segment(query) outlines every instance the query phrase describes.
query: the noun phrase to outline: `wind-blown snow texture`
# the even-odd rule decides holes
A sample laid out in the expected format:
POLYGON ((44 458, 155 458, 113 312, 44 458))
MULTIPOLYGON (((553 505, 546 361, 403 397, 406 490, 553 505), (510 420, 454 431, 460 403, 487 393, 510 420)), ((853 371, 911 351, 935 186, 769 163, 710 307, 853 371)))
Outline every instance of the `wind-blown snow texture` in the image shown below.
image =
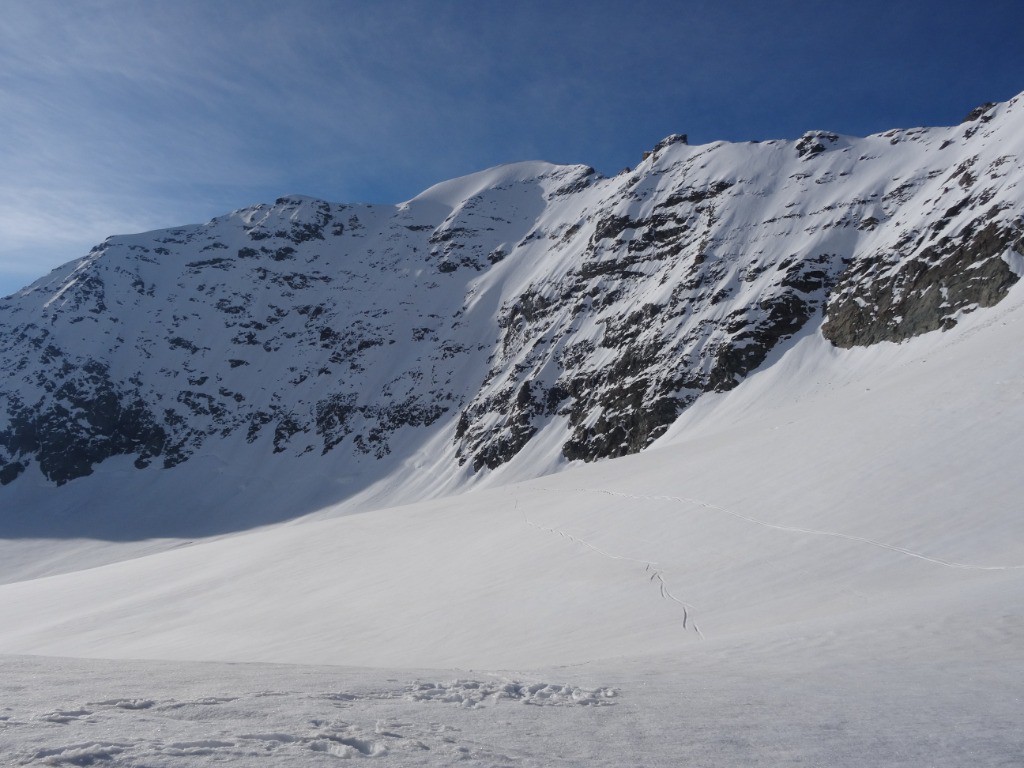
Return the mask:
POLYGON ((328 457, 316 465, 334 474, 378 473, 430 447, 430 473, 456 485, 525 454, 530 443, 557 445, 564 460, 615 457, 643 450, 704 393, 728 391, 795 337, 818 327, 838 347, 864 345, 952 327, 964 312, 997 303, 1018 278, 1024 243, 1024 95, 978 110, 958 127, 896 130, 861 139, 814 131, 795 141, 689 146, 681 135, 667 138, 633 170, 606 180, 587 167, 520 162, 445 182, 398 206, 341 205, 295 196, 234 212, 205 224, 113 238, 0 304, 0 484, 15 486, 42 473, 50 487, 81 478, 114 456, 154 470, 214 456, 235 467, 268 455, 328 457))

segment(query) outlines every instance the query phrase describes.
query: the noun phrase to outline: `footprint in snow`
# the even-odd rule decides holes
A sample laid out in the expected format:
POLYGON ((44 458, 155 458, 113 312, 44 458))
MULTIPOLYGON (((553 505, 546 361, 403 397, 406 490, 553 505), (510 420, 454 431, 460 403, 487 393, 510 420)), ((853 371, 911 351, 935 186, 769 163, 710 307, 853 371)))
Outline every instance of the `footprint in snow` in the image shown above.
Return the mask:
POLYGON ((411 701, 433 701, 456 704, 465 708, 476 708, 495 705, 504 700, 530 705, 547 706, 606 706, 614 704, 613 700, 618 694, 617 689, 604 687, 588 689, 575 686, 552 684, 541 682, 529 684, 516 681, 498 681, 482 682, 471 680, 456 680, 447 682, 417 682, 407 688, 405 698, 411 701))

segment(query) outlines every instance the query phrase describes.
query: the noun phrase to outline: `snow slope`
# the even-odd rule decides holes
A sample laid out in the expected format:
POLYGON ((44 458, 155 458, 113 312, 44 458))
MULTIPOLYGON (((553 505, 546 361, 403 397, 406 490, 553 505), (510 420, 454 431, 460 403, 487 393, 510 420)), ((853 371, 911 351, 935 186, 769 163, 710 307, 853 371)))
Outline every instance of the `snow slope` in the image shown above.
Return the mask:
POLYGON ((1024 361, 1001 352, 1020 341, 1024 292, 1018 285, 998 307, 969 316, 953 330, 894 344, 838 351, 818 334, 806 335, 767 370, 693 407, 651 450, 535 480, 366 513, 334 511, 149 556, 0 586, 0 651, 10 654, 178 660, 119 663, 20 656, 3 657, 5 697, 0 754, 14 764, 237 765, 329 765, 340 756, 399 765, 681 765, 1013 765, 1024 747, 1018 712, 1024 677, 1024 522, 1020 512, 1024 361))
POLYGON ((681 651, 702 640, 832 615, 865 614, 986 586, 1018 595, 1024 576, 1024 519, 1019 515, 1022 367, 1019 356, 997 354, 1019 339, 1022 292, 1017 288, 1003 306, 973 316, 954 331, 868 349, 835 350, 817 334, 805 337, 774 365, 728 394, 689 411, 682 422, 651 451, 526 482, 372 512, 337 516, 329 510, 303 520, 74 573, 7 584, 0 591, 0 649, 13 653, 416 666, 539 666, 643 652, 681 651))
POLYGON ((121 239, 5 305, 20 324, 6 397, 74 411, 86 440, 74 456, 12 442, 45 433, 10 416, 6 460, 27 463, 0 491, 6 539, 0 546, 0 763, 15 765, 329 765, 341 757, 401 765, 1018 765, 1024 748, 1019 712, 1024 689, 1023 357, 1017 355, 1024 321, 1018 181, 1020 98, 956 128, 909 130, 859 140, 816 133, 792 143, 694 148, 670 139, 630 175, 601 181, 584 169, 520 163, 442 184, 391 211, 360 208, 320 224, 321 203, 294 197, 161 238, 181 262, 155 258, 153 234, 121 239), (206 403, 152 442, 102 431, 105 416, 132 414, 137 402, 206 403), (196 266, 194 250, 231 240, 230 249, 273 244, 269 253, 196 266), (349 276, 312 302, 298 296, 331 270, 288 266, 316 255, 349 276), (265 272, 271 290, 189 274, 208 270, 265 272), (368 237, 357 250, 313 253, 322 237, 368 237), (741 156, 752 181, 716 187, 741 156), (375 296, 349 287, 374 280, 392 301, 385 316, 375 296), (419 277, 412 262, 421 244, 431 255, 419 277), (668 398, 658 423, 637 419, 668 398), (342 403, 349 411, 307 409, 312 403, 342 403), (219 387, 239 406, 217 410, 219 387), (941 160, 959 141, 971 155, 941 160), (140 278, 134 296, 111 287, 140 278), (57 387, 31 387, 58 369, 57 387), (241 346, 249 365, 230 365, 241 346), (244 330, 259 343, 232 342, 244 330))

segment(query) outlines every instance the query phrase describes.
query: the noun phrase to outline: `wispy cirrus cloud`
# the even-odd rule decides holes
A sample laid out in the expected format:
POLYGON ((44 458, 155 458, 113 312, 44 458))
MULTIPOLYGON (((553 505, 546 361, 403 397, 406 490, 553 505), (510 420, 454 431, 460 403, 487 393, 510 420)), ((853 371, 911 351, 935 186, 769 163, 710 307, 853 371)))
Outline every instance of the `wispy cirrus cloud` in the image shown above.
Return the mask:
POLYGON ((939 14, 924 0, 823 5, 813 2, 594 0, 585 6, 524 0, 506 4, 437 0, 356 0, 230 1, 38 0, 5 4, 0 32, 0 294, 81 253, 107 235, 203 220, 240 206, 298 191, 341 201, 397 202, 440 180, 503 162, 526 159, 589 163, 608 173, 635 162, 641 151, 672 131, 688 132, 694 141, 792 137, 814 127, 854 133, 953 119, 978 101, 1012 96, 1024 84, 1024 62, 1012 37, 991 34, 1024 19, 1019 0, 950 0, 939 14))

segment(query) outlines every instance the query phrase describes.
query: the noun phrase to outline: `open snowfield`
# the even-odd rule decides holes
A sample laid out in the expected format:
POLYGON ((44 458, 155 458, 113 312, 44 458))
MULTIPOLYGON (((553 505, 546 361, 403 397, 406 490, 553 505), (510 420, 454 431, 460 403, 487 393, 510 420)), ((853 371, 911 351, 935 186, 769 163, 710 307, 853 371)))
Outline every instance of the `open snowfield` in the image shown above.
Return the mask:
POLYGON ((338 758, 374 759, 385 765, 605 765, 1014 766, 1024 764, 1024 437, 1023 287, 1018 284, 1000 306, 968 315, 955 329, 896 344, 841 352, 811 332, 734 391, 698 402, 649 452, 533 479, 515 462, 467 494, 378 509, 347 504, 295 521, 209 540, 120 543, 14 540, 3 544, 5 583, 0 589, 0 763, 5 765, 246 766, 333 765, 338 758), (53 575, 26 578, 26 558, 47 561, 53 575))

